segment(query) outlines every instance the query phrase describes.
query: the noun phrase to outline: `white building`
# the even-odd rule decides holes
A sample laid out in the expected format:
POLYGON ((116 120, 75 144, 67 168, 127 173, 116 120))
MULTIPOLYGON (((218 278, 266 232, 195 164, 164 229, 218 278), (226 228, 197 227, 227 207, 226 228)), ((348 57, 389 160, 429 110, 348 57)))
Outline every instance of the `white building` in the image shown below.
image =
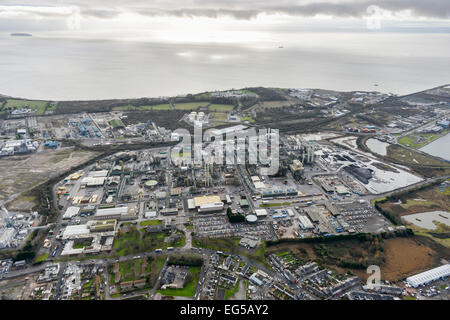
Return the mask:
POLYGON ((68 207, 63 216, 63 219, 69 219, 73 218, 73 217, 78 215, 80 211, 80 208, 78 207, 70 206, 72 207, 68 207))
POLYGON ((308 229, 313 229, 314 227, 314 226, 309 219, 309 218, 303 215, 300 215, 298 218, 300 227, 303 229, 307 230, 308 229))
POLYGON ((198 211, 200 213, 211 212, 215 212, 223 210, 223 206, 224 206, 223 202, 217 202, 215 203, 206 203, 199 206, 198 211))
POLYGON ((415 288, 421 285, 424 285, 437 280, 443 277, 448 277, 450 274, 450 264, 446 264, 436 268, 423 272, 413 276, 407 278, 406 280, 408 284, 415 288))
POLYGON ((88 237, 90 233, 90 231, 87 225, 85 224, 83 225, 75 225, 67 226, 63 233, 62 238, 64 239, 75 238, 79 238, 88 237))
POLYGON ((124 207, 111 208, 103 209, 98 209, 95 215, 95 219, 120 219, 123 215, 132 214, 132 210, 128 207, 124 206, 124 207))
POLYGON ((263 218, 267 216, 267 210, 265 209, 255 209, 255 213, 258 218, 258 219, 263 218))

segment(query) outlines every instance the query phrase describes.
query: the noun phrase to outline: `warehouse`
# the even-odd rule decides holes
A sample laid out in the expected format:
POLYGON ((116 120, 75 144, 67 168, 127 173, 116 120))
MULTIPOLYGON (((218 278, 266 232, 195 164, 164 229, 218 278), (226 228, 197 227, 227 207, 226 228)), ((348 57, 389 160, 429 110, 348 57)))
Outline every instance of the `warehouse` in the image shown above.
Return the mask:
POLYGON ((293 210, 294 209, 289 208, 286 210, 289 216, 289 217, 293 217, 295 214, 293 210))
POLYGON ((98 171, 91 171, 89 174, 90 177, 98 178, 102 177, 106 177, 108 174, 108 170, 100 170, 98 171))
MULTIPOLYGON (((222 211, 224 206, 224 204, 221 200, 220 196, 202 196, 198 197, 194 197, 194 205, 197 209, 199 213, 205 213, 222 211)), ((188 200, 188 204, 189 206, 189 202, 188 200)), ((189 208, 191 207, 190 205, 189 208)))
POLYGON ((221 202, 221 200, 220 196, 201 196, 197 197, 194 197, 194 201, 195 207, 199 207, 204 204, 208 204, 221 202))
POLYGON ((340 195, 345 195, 350 193, 348 189, 344 186, 343 185, 339 185, 335 187, 336 191, 337 194, 340 195))
POLYGON ((105 177, 86 177, 81 180, 81 184, 86 186, 89 187, 96 187, 103 186, 103 185, 105 181, 105 177))
POLYGON ((86 238, 90 236, 90 231, 87 225, 85 224, 83 225, 75 225, 67 226, 64 232, 63 233, 62 238, 65 239, 82 238, 86 237, 86 238))
POLYGON ((223 209, 223 204, 222 202, 218 202, 216 203, 211 203, 203 204, 198 207, 198 212, 201 213, 205 213, 222 211, 223 209))
POLYGON ((267 215, 267 210, 265 209, 255 209, 255 213, 259 220, 260 219, 265 218, 267 215))
POLYGON ((68 207, 63 216, 63 219, 70 219, 79 214, 80 210, 80 208, 78 207, 70 206, 72 207, 68 207))
POLYGON ((450 264, 446 264, 436 268, 423 272, 413 276, 407 278, 406 280, 408 284, 415 288, 419 286, 427 284, 440 279, 440 278, 444 278, 449 276, 450 274, 450 264))
POLYGON ((103 209, 98 209, 94 217, 96 219, 119 219, 124 216, 126 215, 130 215, 134 214, 134 210, 128 207, 124 206, 124 207, 111 208, 103 209))
POLYGON ((305 229, 303 230, 314 229, 314 225, 311 222, 306 216, 302 215, 301 215, 298 217, 299 223, 300 228, 305 229))
POLYGON ((161 210, 160 211, 161 214, 166 216, 169 215, 177 215, 178 213, 178 209, 176 208, 165 208, 161 210))
POLYGON ((255 188, 259 190, 267 188, 266 187, 266 186, 263 182, 257 181, 258 182, 254 182, 254 184, 255 188))

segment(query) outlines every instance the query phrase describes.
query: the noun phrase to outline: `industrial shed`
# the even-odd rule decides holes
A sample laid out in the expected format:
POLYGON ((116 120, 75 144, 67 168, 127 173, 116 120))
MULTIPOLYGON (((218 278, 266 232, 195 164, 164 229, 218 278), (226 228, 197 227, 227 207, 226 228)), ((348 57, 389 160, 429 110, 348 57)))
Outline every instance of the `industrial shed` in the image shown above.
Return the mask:
POLYGON ((407 283, 413 287, 418 287, 418 286, 427 284, 437 280, 443 277, 448 277, 450 274, 450 264, 446 264, 436 268, 423 272, 413 276, 409 277, 406 279, 407 283))

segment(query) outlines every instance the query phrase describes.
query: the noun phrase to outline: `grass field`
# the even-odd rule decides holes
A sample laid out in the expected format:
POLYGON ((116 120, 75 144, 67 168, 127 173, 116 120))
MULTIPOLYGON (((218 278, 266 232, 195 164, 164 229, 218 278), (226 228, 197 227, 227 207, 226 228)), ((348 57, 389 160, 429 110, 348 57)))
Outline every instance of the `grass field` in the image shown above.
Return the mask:
POLYGON ((273 203, 265 204, 261 204, 259 207, 263 208, 268 207, 273 207, 286 206, 292 204, 289 202, 284 202, 282 203, 273 203))
POLYGON ((256 121, 250 116, 244 116, 246 117, 241 117, 241 121, 243 122, 244 121, 250 121, 248 122, 253 123, 256 121))
POLYGON ((403 137, 398 140, 399 143, 405 146, 407 146, 414 149, 418 149, 431 142, 443 136, 448 133, 448 130, 444 130, 443 132, 437 134, 431 133, 421 133, 413 134, 406 136, 403 137))
POLYGON ((209 111, 224 112, 228 112, 233 110, 234 108, 234 106, 233 105, 215 104, 210 104, 208 107, 209 111))
POLYGON ((184 233, 181 239, 173 242, 165 242, 164 239, 170 235, 170 231, 151 233, 147 233, 144 229, 138 230, 134 227, 127 227, 130 229, 126 232, 122 230, 115 239, 113 247, 115 254, 119 256, 124 256, 149 251, 153 251, 159 248, 164 249, 170 246, 175 247, 185 246, 185 238, 184 233))
POLYGON ((201 107, 208 107, 209 112, 226 112, 230 111, 234 109, 233 105, 213 104, 211 104, 208 102, 189 102, 187 103, 176 103, 174 106, 175 110, 196 110, 200 108, 201 107))
POLYGON ((214 113, 213 114, 214 119, 219 120, 227 120, 227 115, 226 113, 216 112, 214 113))
POLYGON ((239 289, 240 279, 239 279, 234 287, 225 290, 225 300, 227 300, 232 297, 237 293, 239 289))
POLYGON ((34 115, 40 115, 44 114, 45 111, 48 103, 47 101, 42 101, 24 100, 12 99, 8 99, 3 109, 7 109, 11 110, 15 109, 28 108, 36 111, 35 112, 34 115))
POLYGON ((109 122, 112 127, 114 128, 121 127, 125 127, 125 126, 122 121, 123 120, 118 119, 114 119, 109 122))
POLYGON ((389 157, 403 163, 408 164, 430 166, 434 166, 445 167, 450 168, 450 164, 444 161, 407 149, 400 146, 391 144, 387 147, 388 157, 389 157))
POLYGON ((43 262, 47 260, 49 253, 45 253, 45 254, 40 255, 36 258, 34 262, 35 264, 43 262))
POLYGON ((178 103, 174 105, 176 111, 177 110, 196 110, 201 107, 205 107, 210 103, 206 102, 190 102, 186 103, 178 103))
POLYGON ((140 222, 140 226, 146 226, 157 225, 161 225, 162 223, 162 221, 160 220, 145 220, 147 221, 142 221, 140 222))
POLYGON ((198 281, 198 277, 201 269, 201 267, 190 267, 189 270, 192 276, 192 280, 188 283, 181 289, 174 289, 170 288, 163 290, 160 289, 156 291, 162 294, 162 295, 169 296, 193 297, 195 293, 198 281))
POLYGON ((132 259, 134 260, 122 261, 124 262, 119 262, 119 270, 121 274, 121 282, 128 281, 133 281, 140 278, 141 272, 142 259, 132 259))
POLYGON ((158 110, 169 110, 171 109, 171 105, 169 104, 160 104, 156 105, 151 105, 139 106, 135 106, 131 105, 114 107, 113 110, 114 111, 139 111, 158 110))
POLYGON ((450 211, 449 193, 450 187, 446 187, 443 192, 438 184, 421 190, 415 191, 409 194, 404 195, 400 197, 400 202, 396 201, 390 201, 378 204, 381 208, 396 216, 400 216, 423 212, 440 210, 445 211, 450 211))

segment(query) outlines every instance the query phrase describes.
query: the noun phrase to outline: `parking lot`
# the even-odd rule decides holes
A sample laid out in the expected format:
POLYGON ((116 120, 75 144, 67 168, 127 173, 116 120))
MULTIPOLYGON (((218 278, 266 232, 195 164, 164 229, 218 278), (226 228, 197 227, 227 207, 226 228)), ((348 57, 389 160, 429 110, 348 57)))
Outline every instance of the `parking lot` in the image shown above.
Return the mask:
POLYGON ((354 203, 340 204, 335 204, 336 209, 340 212, 341 218, 338 218, 339 222, 345 226, 346 226, 348 230, 352 229, 356 232, 378 232, 382 228, 385 230, 391 226, 390 222, 376 210, 366 203, 352 202, 354 203), (348 223, 348 226, 344 225, 348 223))
POLYGON ((266 240, 275 239, 276 235, 270 223, 263 221, 251 225, 246 223, 229 223, 227 217, 224 215, 202 216, 197 215, 194 219, 194 223, 195 233, 201 236, 210 237, 244 236, 249 236, 258 237, 265 241, 266 240))

